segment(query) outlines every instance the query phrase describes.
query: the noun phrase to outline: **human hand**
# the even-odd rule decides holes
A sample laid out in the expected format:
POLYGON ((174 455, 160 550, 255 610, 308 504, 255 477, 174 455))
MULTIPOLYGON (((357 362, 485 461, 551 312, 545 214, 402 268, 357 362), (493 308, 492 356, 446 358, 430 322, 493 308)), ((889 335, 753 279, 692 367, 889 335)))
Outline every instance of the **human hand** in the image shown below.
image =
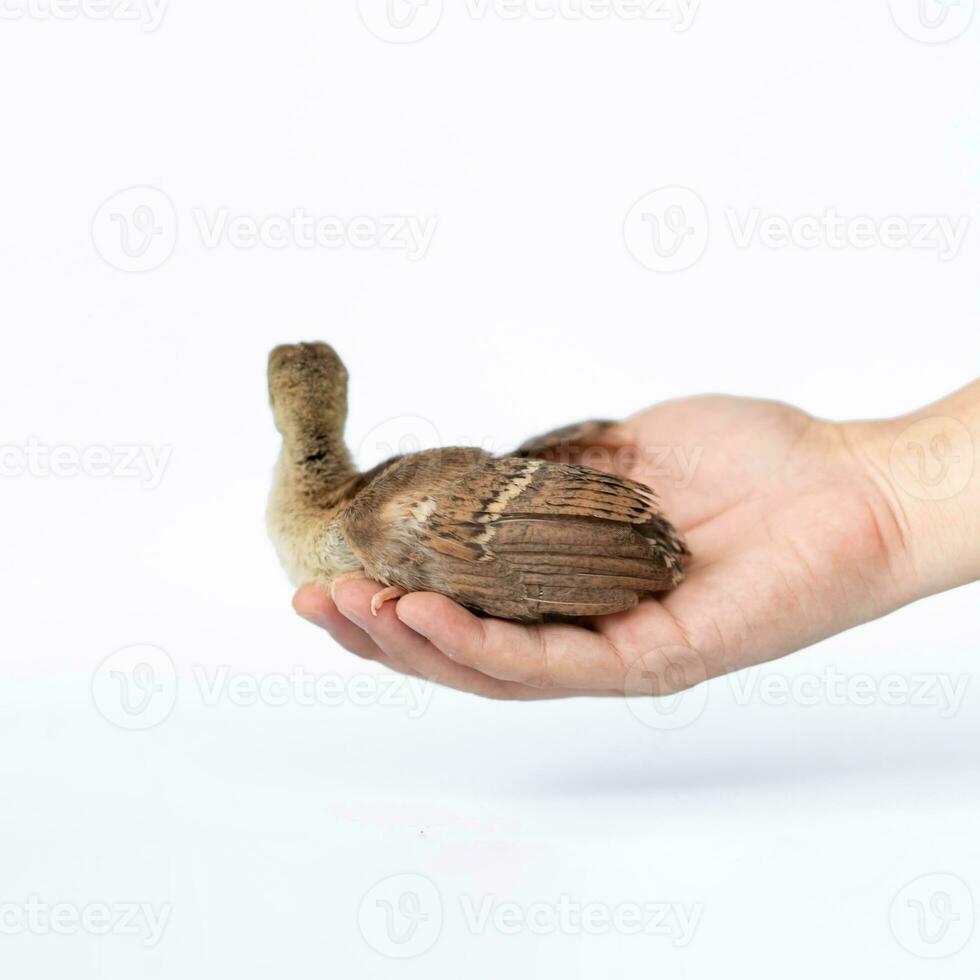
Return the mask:
MULTIPOLYGON (((636 609, 574 625, 559 623, 529 626, 478 617, 441 595, 416 593, 384 606, 374 618, 369 603, 379 586, 367 581, 340 581, 333 596, 315 585, 301 588, 293 606, 350 651, 399 671, 488 697, 520 699, 582 695, 668 694, 706 679, 784 655, 890 611, 911 600, 980 575, 975 551, 952 563, 943 543, 978 531, 977 478, 970 470, 968 505, 931 511, 927 502, 902 494, 894 479, 896 436, 910 421, 838 424, 814 419, 797 409, 777 403, 722 397, 706 397, 661 404, 623 422, 598 445, 578 447, 586 464, 616 471, 652 486, 660 496, 663 512, 685 536, 692 555, 683 584, 661 598, 644 600, 636 609)), ((976 386, 958 396, 957 413, 978 420, 976 386)))

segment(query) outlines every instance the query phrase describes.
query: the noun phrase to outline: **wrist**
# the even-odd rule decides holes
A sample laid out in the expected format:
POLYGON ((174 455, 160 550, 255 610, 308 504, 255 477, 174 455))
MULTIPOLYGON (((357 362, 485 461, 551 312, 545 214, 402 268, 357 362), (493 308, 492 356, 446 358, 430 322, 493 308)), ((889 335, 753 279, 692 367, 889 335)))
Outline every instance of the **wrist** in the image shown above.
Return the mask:
POLYGON ((907 579, 901 583, 903 601, 909 601, 980 579, 980 382, 946 400, 904 417, 879 421, 844 423, 845 438, 883 500, 898 534, 894 535, 895 565, 907 579))

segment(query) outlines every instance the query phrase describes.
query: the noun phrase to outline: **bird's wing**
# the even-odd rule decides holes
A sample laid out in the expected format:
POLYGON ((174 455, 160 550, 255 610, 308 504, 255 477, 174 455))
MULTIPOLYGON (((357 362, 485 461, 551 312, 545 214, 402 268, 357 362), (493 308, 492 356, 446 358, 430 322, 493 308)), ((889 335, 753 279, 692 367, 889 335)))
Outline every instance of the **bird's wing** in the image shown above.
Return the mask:
POLYGON ((548 615, 586 616, 618 611, 636 605, 640 595, 659 592, 679 582, 686 549, 673 528, 656 510, 653 492, 641 484, 579 466, 515 457, 493 458, 477 450, 437 450, 404 458, 376 478, 356 498, 344 517, 345 535, 369 574, 383 582, 412 590, 436 591, 496 616, 532 621, 548 615))
POLYGON ((577 451, 589 446, 605 446, 609 448, 617 448, 625 443, 625 437, 617 431, 617 423, 610 420, 589 420, 564 426, 526 440, 515 450, 515 455, 523 457, 547 458, 571 451, 577 451))

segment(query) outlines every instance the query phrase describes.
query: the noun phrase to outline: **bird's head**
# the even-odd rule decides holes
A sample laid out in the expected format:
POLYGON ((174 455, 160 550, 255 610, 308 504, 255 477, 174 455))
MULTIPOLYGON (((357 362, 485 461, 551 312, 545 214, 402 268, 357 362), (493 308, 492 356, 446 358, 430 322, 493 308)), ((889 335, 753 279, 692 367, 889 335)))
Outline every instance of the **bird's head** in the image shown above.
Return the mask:
POLYGON ((347 410, 347 370, 336 352, 325 342, 280 345, 271 351, 268 362, 268 377, 270 401, 276 425, 285 438, 335 434, 338 429, 342 432, 347 410))

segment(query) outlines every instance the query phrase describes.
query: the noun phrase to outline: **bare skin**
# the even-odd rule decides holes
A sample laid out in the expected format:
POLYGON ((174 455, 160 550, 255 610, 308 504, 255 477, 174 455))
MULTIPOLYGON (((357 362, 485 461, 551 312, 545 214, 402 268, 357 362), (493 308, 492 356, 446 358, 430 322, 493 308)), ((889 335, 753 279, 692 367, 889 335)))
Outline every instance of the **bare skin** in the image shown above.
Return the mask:
POLYGON ((379 584, 354 577, 335 583, 333 596, 319 586, 303 586, 293 599, 296 612, 326 630, 347 650, 398 671, 487 697, 524 700, 584 695, 667 694, 716 676, 781 657, 924 596, 980 579, 980 459, 980 381, 942 402, 899 420, 831 424, 779 403, 717 397, 683 400, 654 407, 623 422, 613 434, 629 451, 583 446, 586 464, 620 471, 655 488, 670 519, 682 532, 694 557, 680 587, 633 610, 576 625, 555 623, 530 627, 476 616, 443 596, 417 593, 384 603, 371 615, 379 584))

